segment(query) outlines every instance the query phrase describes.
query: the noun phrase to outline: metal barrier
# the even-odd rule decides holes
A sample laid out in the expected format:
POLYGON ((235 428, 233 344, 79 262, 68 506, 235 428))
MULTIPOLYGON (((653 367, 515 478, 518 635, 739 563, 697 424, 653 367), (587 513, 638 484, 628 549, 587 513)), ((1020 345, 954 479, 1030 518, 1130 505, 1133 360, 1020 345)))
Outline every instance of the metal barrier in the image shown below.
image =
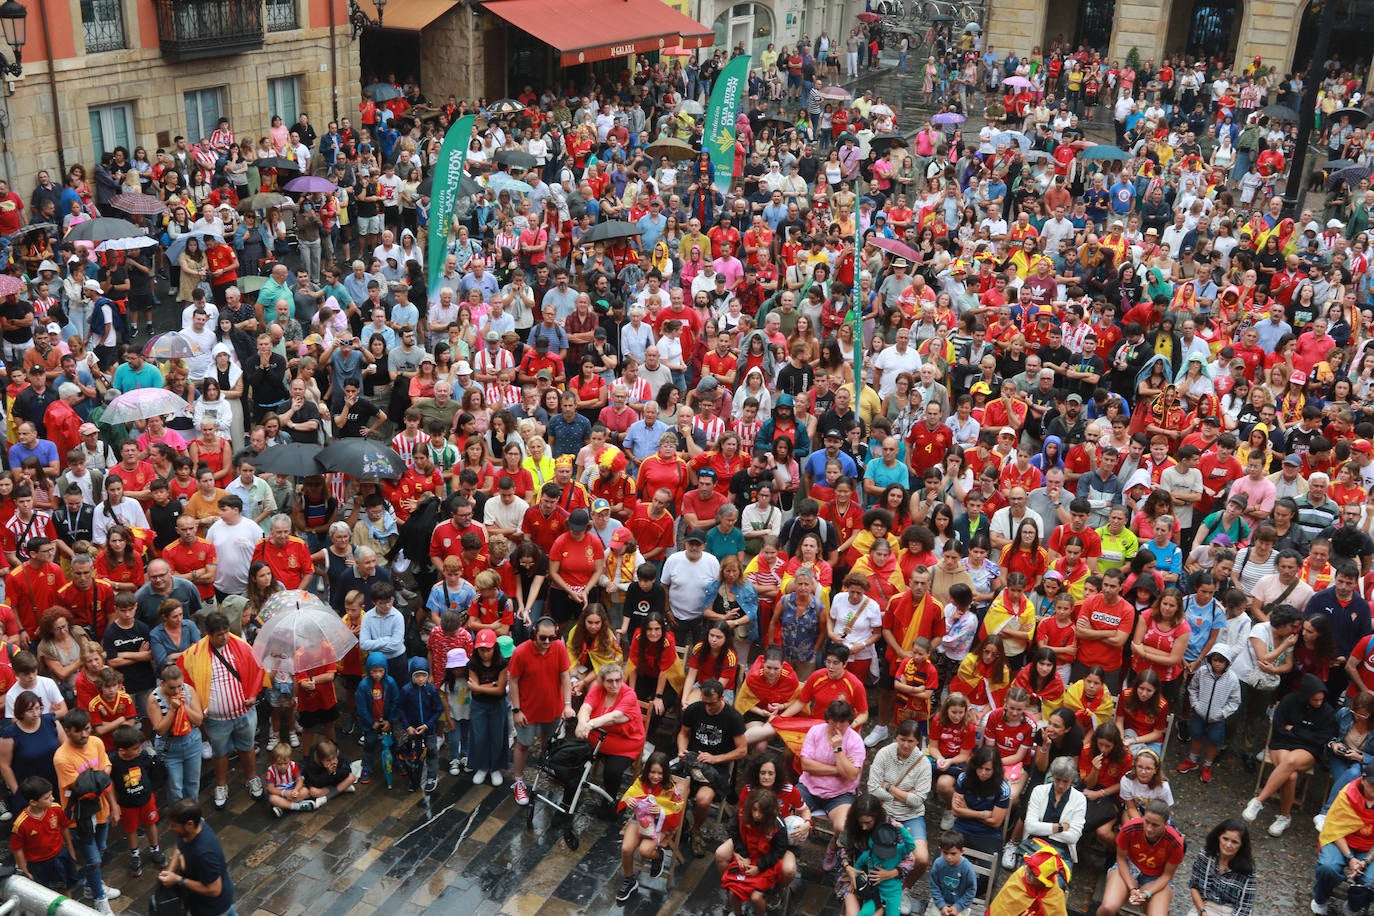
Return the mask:
POLYGON ((54 891, 24 876, 11 866, 0 867, 0 912, 0 916, 9 916, 16 913, 28 916, 97 916, 97 911, 79 902, 54 891))

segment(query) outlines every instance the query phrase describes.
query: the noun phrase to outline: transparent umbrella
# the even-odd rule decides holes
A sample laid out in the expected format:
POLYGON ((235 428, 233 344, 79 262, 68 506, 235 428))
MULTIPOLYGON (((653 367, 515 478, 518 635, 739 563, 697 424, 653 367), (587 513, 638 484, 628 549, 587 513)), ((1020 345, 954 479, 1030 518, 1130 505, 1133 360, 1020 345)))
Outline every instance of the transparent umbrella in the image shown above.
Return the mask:
POLYGON ((343 658, 357 644, 357 639, 340 617, 314 594, 300 589, 276 593, 264 603, 259 615, 262 624, 253 646, 253 653, 265 670, 293 675, 329 665, 343 658))
POLYGON ((154 388, 145 388, 130 391, 120 395, 110 402, 101 417, 101 422, 112 425, 148 419, 153 416, 165 416, 187 408, 186 399, 166 389, 154 388))

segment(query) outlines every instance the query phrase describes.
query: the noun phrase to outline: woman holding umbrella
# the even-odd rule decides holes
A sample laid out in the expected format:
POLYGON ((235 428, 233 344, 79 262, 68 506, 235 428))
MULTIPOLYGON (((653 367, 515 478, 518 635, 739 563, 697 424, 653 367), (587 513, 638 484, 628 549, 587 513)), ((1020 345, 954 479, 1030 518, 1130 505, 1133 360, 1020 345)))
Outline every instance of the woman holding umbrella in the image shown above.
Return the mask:
POLYGON ((185 247, 177 260, 176 266, 179 270, 177 303, 184 305, 192 301, 194 290, 203 282, 208 280, 209 272, 201 242, 194 237, 187 240, 185 247))

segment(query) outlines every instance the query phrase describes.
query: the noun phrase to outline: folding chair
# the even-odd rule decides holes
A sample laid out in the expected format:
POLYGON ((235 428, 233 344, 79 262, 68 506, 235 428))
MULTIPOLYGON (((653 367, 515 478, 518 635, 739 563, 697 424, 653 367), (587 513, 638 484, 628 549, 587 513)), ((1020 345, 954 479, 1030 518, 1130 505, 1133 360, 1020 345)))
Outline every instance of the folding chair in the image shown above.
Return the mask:
MULTIPOLYGON (((1304 806, 1309 787, 1316 778, 1318 772, 1321 768, 1320 762, 1315 762, 1312 766, 1297 773, 1298 779, 1294 798, 1295 810, 1299 810, 1304 806)), ((1264 748, 1260 756, 1256 783, 1251 797, 1257 797, 1266 780, 1266 768, 1272 768, 1275 764, 1269 748, 1269 742, 1272 737, 1273 729, 1273 719, 1271 715, 1264 748)))
POLYGON ((971 906, 971 912, 982 912, 990 903, 995 893, 1000 873, 1000 850, 992 854, 985 853, 970 846, 965 846, 964 855, 973 868, 979 880, 979 892, 971 906))

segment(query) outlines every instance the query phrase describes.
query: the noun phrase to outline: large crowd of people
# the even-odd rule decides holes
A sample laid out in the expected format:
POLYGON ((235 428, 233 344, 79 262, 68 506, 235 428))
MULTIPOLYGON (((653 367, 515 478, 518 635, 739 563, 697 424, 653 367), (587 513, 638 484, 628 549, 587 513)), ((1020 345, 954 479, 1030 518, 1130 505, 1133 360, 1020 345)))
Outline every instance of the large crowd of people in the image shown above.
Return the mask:
MULTIPOLYGON (((551 749, 587 743, 601 784, 624 813, 620 903, 667 866, 666 846, 714 856, 731 908, 762 913, 804 868, 799 846, 817 829, 845 913, 965 913, 980 889, 966 849, 1016 868, 992 910, 1060 906, 1070 867, 1096 845, 1110 867, 1099 916, 1132 904, 1161 916, 1184 886, 1170 779, 1273 766, 1257 795, 1207 836, 1185 887, 1198 914, 1251 916, 1258 888, 1248 825, 1276 803, 1270 836, 1290 828, 1299 775, 1330 769, 1311 910, 1319 915, 1347 877, 1350 913, 1369 901, 1374 773, 1369 491, 1374 475, 1368 179, 1293 219, 1279 197, 1295 134, 1263 108, 1303 88, 1260 67, 1176 59, 1124 68, 1080 49, 1001 55, 966 34, 920 67, 929 108, 907 123, 871 92, 851 101, 827 83, 881 59, 877 28, 764 54, 750 78, 729 193, 714 189, 709 161, 650 151, 665 138, 700 142, 701 124, 682 103, 706 97, 725 57, 640 65, 573 91, 525 89, 507 114, 452 99, 432 106, 415 85, 322 127, 278 117, 258 141, 230 127, 156 151, 114 149, 93 172, 39 173, 29 203, 0 186, 0 220, 17 289, 0 304, 8 446, 0 479, 0 548, 5 551, 0 759, 17 866, 55 889, 81 882, 99 910, 119 893, 100 877, 113 820, 124 829, 134 878, 146 857, 207 916, 232 912, 233 885, 197 799, 224 810, 235 780, 279 817, 318 809, 345 791, 435 791, 445 774, 531 801, 532 773, 551 749), (299 588, 324 598, 359 641, 344 657, 301 645, 284 673, 255 645, 272 595, 299 588), (428 175, 449 122, 472 110, 480 115, 465 167, 480 186, 455 212, 437 283, 427 277, 428 175), (387 480, 258 472, 270 449, 362 437, 394 450, 406 469, 387 480), (150 387, 176 394, 177 411, 129 424, 103 420, 114 397, 150 387), (91 218, 129 216, 155 244, 104 246, 75 230, 91 218), (1096 106, 1110 111, 1125 159, 1084 157, 1096 106), (160 847, 154 773, 164 777, 177 856, 160 847), (176 328, 190 356, 163 360, 153 318, 176 328), (160 215, 121 211, 133 191, 164 202, 160 215), (280 193, 299 175, 322 176, 334 190, 280 193), (728 838, 714 839, 716 805, 729 805, 728 838)), ((1367 160, 1351 75, 1335 66, 1323 87, 1321 138, 1333 156, 1367 160)))

